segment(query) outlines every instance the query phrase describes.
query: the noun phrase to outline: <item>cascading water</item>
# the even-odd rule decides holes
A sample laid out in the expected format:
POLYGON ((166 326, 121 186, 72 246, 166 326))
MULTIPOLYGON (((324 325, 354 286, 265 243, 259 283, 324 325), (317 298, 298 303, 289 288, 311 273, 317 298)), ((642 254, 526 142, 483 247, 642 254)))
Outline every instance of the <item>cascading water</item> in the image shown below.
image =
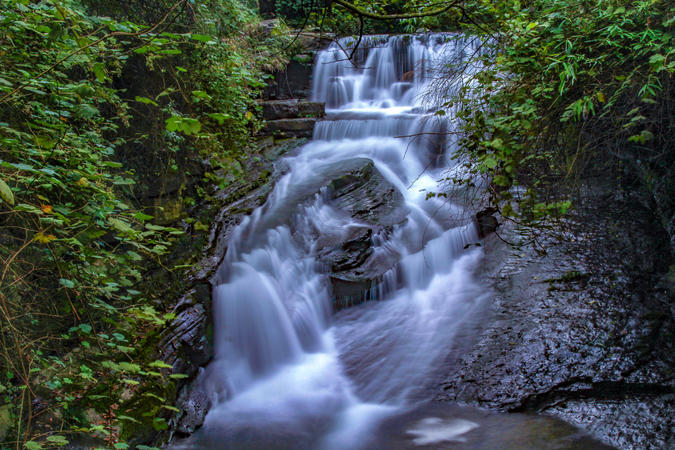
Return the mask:
MULTIPOLYGON (((478 247, 464 248, 479 239, 461 204, 427 196, 450 166, 451 142, 445 137, 454 124, 446 117, 434 113, 428 89, 439 65, 468 56, 477 48, 471 40, 454 35, 364 37, 351 62, 347 55, 356 41, 345 38, 319 54, 314 71, 313 97, 327 104, 327 118, 316 125, 314 139, 286 161, 290 170, 278 183, 267 201, 234 231, 225 259, 218 273, 219 284, 214 293, 216 356, 201 378, 214 401, 200 434, 212 437, 190 444, 236 448, 355 448, 368 445, 370 433, 379 421, 430 397, 426 390, 439 364, 443 362, 456 331, 484 296, 484 291, 470 275, 483 254, 478 247), (331 291, 327 272, 316 262, 316 251, 320 238, 328 236, 337 242, 350 229, 364 226, 329 200, 321 189, 330 179, 330 168, 355 158, 367 158, 404 197, 407 219, 386 235, 373 238, 374 251, 399 255, 399 262, 390 272, 388 289, 379 290, 384 298, 331 316, 331 291)), ((455 428, 466 431, 478 425, 465 421, 455 428)))

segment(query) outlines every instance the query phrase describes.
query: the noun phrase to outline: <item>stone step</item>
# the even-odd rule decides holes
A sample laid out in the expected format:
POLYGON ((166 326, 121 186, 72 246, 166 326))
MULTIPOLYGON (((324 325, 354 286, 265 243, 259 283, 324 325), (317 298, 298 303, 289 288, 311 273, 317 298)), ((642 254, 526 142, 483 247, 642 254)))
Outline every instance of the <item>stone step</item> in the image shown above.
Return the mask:
POLYGON ((307 138, 311 138, 313 134, 314 126, 317 121, 317 118, 296 118, 272 120, 267 121, 265 126, 261 132, 262 135, 272 135, 276 137, 294 137, 298 138, 302 137, 307 138))
POLYGON ((295 99, 288 99, 284 100, 269 100, 261 102, 263 113, 263 119, 270 121, 273 120, 299 118, 321 118, 325 116, 325 104, 320 102, 314 102, 295 99))

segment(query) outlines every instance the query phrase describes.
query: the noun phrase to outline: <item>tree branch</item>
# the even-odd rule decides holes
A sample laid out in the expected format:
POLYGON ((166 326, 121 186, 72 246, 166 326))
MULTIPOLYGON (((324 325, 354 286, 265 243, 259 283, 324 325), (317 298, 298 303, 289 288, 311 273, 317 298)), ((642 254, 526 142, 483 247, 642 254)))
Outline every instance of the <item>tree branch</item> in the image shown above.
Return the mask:
POLYGON ((444 7, 434 10, 411 13, 389 14, 381 14, 373 13, 356 6, 353 4, 345 0, 333 0, 331 1, 353 12, 362 17, 365 17, 377 20, 394 20, 426 17, 440 14, 445 12, 458 5, 461 1, 457 0, 444 7))

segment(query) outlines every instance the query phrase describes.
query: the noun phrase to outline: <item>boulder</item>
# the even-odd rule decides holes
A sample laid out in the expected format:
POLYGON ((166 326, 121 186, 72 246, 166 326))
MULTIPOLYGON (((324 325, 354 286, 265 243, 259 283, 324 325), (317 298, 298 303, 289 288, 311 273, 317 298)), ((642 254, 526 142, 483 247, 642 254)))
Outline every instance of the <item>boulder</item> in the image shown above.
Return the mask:
POLYGON ((296 41, 296 45, 301 49, 305 51, 316 51, 327 47, 335 40, 336 36, 334 33, 321 33, 305 31, 298 32, 297 30, 292 30, 293 36, 297 36, 296 41))

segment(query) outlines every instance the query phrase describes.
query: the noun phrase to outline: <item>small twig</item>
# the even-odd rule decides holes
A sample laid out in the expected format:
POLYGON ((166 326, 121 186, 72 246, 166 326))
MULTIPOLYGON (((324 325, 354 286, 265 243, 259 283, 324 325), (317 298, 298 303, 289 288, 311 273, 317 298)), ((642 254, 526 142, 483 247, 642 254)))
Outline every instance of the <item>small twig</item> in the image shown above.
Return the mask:
POLYGON ((350 61, 354 57, 355 53, 359 46, 361 42, 363 36, 364 22, 363 17, 359 15, 360 28, 359 29, 359 36, 353 48, 351 53, 348 57, 350 61))

